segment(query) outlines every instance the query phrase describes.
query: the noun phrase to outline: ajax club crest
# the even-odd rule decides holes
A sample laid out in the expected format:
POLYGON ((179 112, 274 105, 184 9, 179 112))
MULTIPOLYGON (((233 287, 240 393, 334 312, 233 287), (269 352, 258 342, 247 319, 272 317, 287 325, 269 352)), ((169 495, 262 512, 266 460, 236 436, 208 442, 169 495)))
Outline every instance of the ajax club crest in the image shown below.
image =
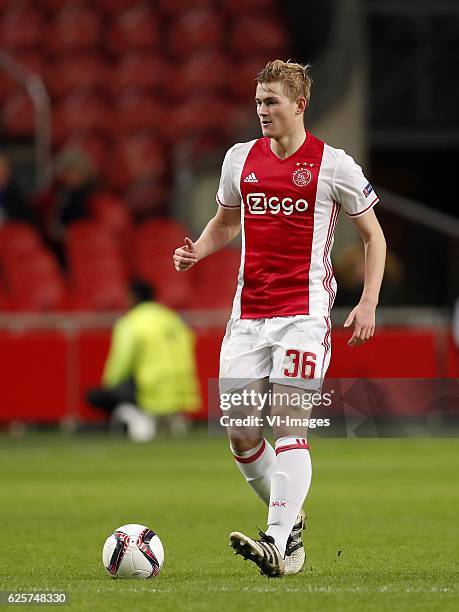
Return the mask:
POLYGON ((305 162, 301 163, 296 163, 297 169, 293 173, 292 177, 294 184, 300 187, 305 187, 311 182, 312 178, 312 174, 308 167, 313 167, 314 164, 305 162))

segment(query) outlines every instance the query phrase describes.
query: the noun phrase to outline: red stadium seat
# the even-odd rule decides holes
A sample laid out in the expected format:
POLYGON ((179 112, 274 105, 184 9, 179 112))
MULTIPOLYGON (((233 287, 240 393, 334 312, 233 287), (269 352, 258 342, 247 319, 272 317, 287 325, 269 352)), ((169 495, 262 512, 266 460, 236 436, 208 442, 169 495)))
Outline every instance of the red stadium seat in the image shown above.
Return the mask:
POLYGON ((144 90, 162 92, 166 86, 171 76, 172 70, 168 61, 162 55, 154 55, 149 53, 131 52, 122 57, 112 76, 111 86, 114 95, 119 95, 119 93, 129 89, 144 90))
MULTIPOLYGON (((175 19, 182 16, 191 10, 195 8, 197 4, 197 0, 157 0, 158 5, 162 13, 170 18, 175 19)), ((203 5, 209 4, 210 3, 201 0, 200 4, 203 5)))
POLYGON ((134 250, 140 258, 147 254, 154 255, 155 252, 162 253, 166 253, 172 256, 172 251, 183 243, 184 239, 189 233, 186 227, 181 223, 175 220, 166 218, 159 218, 146 221, 139 225, 135 233, 135 241, 134 250))
POLYGON ((269 57, 261 55, 256 57, 243 60, 238 64, 238 70, 234 70, 231 74, 228 83, 230 91, 233 97, 240 101, 247 106, 247 100, 255 99, 256 81, 256 76, 264 67, 269 59, 269 57))
POLYGON ((127 269, 122 257, 122 252, 120 246, 111 231, 97 222, 87 221, 81 221, 70 226, 67 231, 66 241, 74 308, 78 308, 98 310, 117 310, 126 308, 128 304, 127 287, 127 269))
POLYGON ((0 103, 3 105, 7 99, 12 96, 17 85, 15 81, 7 74, 0 70, 0 103))
POLYGON ((48 85, 49 67, 47 55, 41 53, 37 50, 25 50, 23 51, 14 52, 14 59, 30 73, 38 75, 42 80, 46 88, 48 85))
POLYGON ((111 256, 106 256, 99 254, 96 261, 94 261, 92 266, 88 260, 76 260, 73 264, 71 271, 71 279, 73 283, 73 287, 77 289, 79 294, 86 295, 97 290, 98 286, 111 286, 115 285, 122 286, 126 286, 126 276, 122 268, 119 263, 113 260, 111 256))
POLYGON ((13 294, 8 297, 8 301, 10 308, 17 311, 36 312, 53 312, 59 310, 67 309, 68 301, 66 290, 62 279, 37 276, 33 283, 29 278, 29 286, 27 294, 13 294))
POLYGON ((74 93, 84 92, 85 93, 104 93, 111 75, 111 65, 107 61, 103 55, 96 53, 77 53, 58 57, 55 62, 50 65, 48 73, 48 82, 52 95, 59 97, 64 97, 74 93))
POLYGON ((67 52, 86 51, 91 51, 99 48, 102 38, 102 26, 99 14, 95 11, 88 8, 81 8, 70 5, 64 7, 57 16, 51 31, 47 39, 49 51, 55 55, 67 52))
POLYGON ((8 289, 8 303, 14 310, 35 310, 42 311, 59 309, 65 305, 67 293, 63 277, 53 256, 43 247, 40 237, 34 228, 25 224, 15 223, 9 223, 0 230, 0 257, 3 273, 8 289))
POLYGON ((186 13, 180 18, 173 22, 170 34, 170 49, 174 55, 180 58, 184 58, 200 51, 205 51, 219 49, 223 47, 227 35, 223 21, 219 13, 209 8, 208 9, 199 7, 186 13))
POLYGON ((150 51, 159 46, 161 41, 160 26, 157 14, 145 6, 136 6, 125 12, 119 15, 113 23, 108 33, 108 50, 117 55, 122 55, 131 50, 139 50, 150 51))
POLYGON ((23 223, 8 223, 0 228, 0 263, 8 290, 7 299, 8 305, 15 310, 54 310, 63 306, 66 298, 65 284, 56 262, 52 255, 44 248, 38 233, 33 227, 23 223))
POLYGON ((163 127, 163 133, 168 142, 173 143, 181 138, 187 138, 209 132, 215 135, 223 133, 226 128, 225 124, 227 120, 228 110, 228 106, 219 96, 205 95, 199 95, 180 101, 173 112, 175 118, 174 122, 165 123, 163 127))
POLYGON ((102 11, 109 17, 115 17, 125 12, 139 4, 139 0, 98 0, 97 3, 98 8, 102 11))
POLYGON ((118 277, 107 276, 106 270, 97 266, 95 270, 94 282, 83 285, 73 286, 72 299, 73 309, 78 310, 103 311, 116 311, 125 310, 129 305, 127 282, 123 279, 118 277))
POLYGON ((234 21, 232 32, 230 38, 232 51, 237 56, 242 58, 255 56, 263 54, 268 54, 272 57, 278 57, 283 55, 288 47, 288 39, 287 34, 281 23, 277 20, 254 13, 253 15, 248 15, 234 21), (247 45, 247 41, 250 41, 250 46, 247 45))
POLYGON ((154 131, 159 131, 164 121, 164 107, 157 97, 152 95, 148 95, 140 91, 129 90, 122 93, 116 99, 116 123, 118 132, 122 135, 129 136, 141 130, 154 131))
POLYGON ((126 238, 132 228, 132 221, 128 211, 124 203, 112 195, 105 193, 101 193, 94 195, 91 199, 91 210, 96 220, 114 236, 116 240, 120 241, 126 238))
POLYGON ((112 114, 110 110, 101 96, 79 93, 70 96, 59 103, 55 111, 53 121, 53 141, 60 146, 70 134, 86 133, 90 132, 101 136, 110 137, 113 132, 115 126, 112 114))
POLYGON ((14 258, 23 255, 28 258, 36 252, 40 250, 42 246, 40 236, 33 226, 25 223, 15 222, 10 222, 0 227, 0 258, 14 258))
POLYGON ((220 52, 201 52, 203 53, 194 54, 183 63, 179 68, 174 79, 170 82, 170 89, 177 98, 193 95, 197 92, 201 94, 210 93, 217 93, 225 91, 232 71, 226 55, 220 52))
POLYGON ((91 260, 102 259, 108 259, 116 263, 121 269, 125 268, 121 255, 119 247, 114 236, 109 229, 104 227, 98 222, 85 220, 73 223, 67 230, 66 239, 67 251, 70 263, 73 265, 83 261, 89 264, 91 260))
POLYGON ((0 38, 2 48, 9 51, 13 51, 34 48, 42 44, 45 25, 42 15, 37 11, 26 6, 24 7, 19 6, 6 11, 1 20, 0 29, 0 38))
POLYGON ((47 57, 38 50, 34 49, 22 49, 11 54, 14 60, 29 72, 38 74, 46 82, 48 67, 48 62, 47 57))
POLYGON ((122 258, 122 254, 120 246, 110 231, 93 221, 84 221, 72 224, 68 229, 66 235, 66 249, 71 279, 78 290, 94 282, 94 277, 99 278, 102 270, 109 273, 110 277, 125 278, 127 270, 126 265, 122 258))
POLYGON ((173 220, 167 219, 157 219, 143 222, 133 234, 133 257, 132 268, 134 274, 152 283, 157 291, 159 301, 173 308, 186 308, 190 299, 192 288, 192 275, 176 274, 173 266, 172 255, 175 248, 183 243, 184 237, 189 234, 183 225, 173 220))
POLYGON ((0 287, 0 312, 4 312, 9 310, 10 306, 9 300, 6 293, 5 289, 2 284, 0 287))
POLYGON ((32 102, 28 95, 21 89, 15 89, 13 94, 5 101, 2 111, 2 122, 7 133, 10 137, 17 138, 24 138, 31 137, 34 132, 34 110, 32 102))
POLYGON ((126 189, 134 182, 140 180, 160 180, 166 168, 164 154, 161 143, 158 138, 148 133, 139 133, 123 141, 119 141, 113 156, 113 165, 110 180, 110 184, 115 190, 122 191, 126 189))
POLYGON ((264 17, 276 11, 276 4, 275 0, 222 0, 223 8, 234 18, 239 18, 242 14, 257 11, 261 13, 264 17))
MULTIPOLYGON (((78 0, 78 2, 72 2, 72 0, 30 0, 40 5, 41 10, 51 18, 53 18, 68 5, 72 4, 76 4, 79 8, 91 6, 95 3, 91 0, 78 0)), ((96 4, 100 3, 98 0, 96 4)))
POLYGON ((130 213, 135 219, 139 221, 148 217, 167 214, 168 205, 170 197, 170 186, 168 186, 166 181, 148 180, 138 180, 130 185, 123 195, 124 200, 130 213))

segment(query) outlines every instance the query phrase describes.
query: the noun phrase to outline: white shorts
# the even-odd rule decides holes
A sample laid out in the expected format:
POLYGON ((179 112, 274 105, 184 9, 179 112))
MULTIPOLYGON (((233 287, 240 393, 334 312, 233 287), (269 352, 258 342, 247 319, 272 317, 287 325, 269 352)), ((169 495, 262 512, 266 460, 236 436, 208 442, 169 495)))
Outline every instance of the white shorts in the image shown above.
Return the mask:
POLYGON ((278 317, 263 319, 232 319, 228 322, 220 353, 220 391, 230 392, 239 389, 256 380, 268 377, 270 382, 306 389, 320 389, 330 362, 331 352, 331 326, 329 317, 320 316, 297 315, 289 317, 278 317))

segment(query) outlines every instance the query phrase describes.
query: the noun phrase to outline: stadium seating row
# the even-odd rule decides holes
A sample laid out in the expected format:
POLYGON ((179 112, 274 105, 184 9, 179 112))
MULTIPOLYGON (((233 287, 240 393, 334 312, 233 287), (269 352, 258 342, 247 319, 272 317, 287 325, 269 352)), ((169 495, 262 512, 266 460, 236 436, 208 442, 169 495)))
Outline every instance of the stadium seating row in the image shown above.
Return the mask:
MULTIPOLYGON (((52 97, 53 145, 61 148, 68 139, 82 134, 95 133, 116 141, 140 129, 157 130, 156 137, 170 146, 180 136, 187 138, 216 129, 222 109, 226 109, 226 116, 240 113, 240 103, 247 109, 247 98, 252 94, 254 75, 267 58, 284 52, 288 44, 286 34, 276 14, 274 0, 203 2, 161 2, 157 11, 147 5, 122 2, 113 10, 110 3, 99 0, 94 7, 91 3, 39 2, 3 2, 0 32, 2 47, 27 69, 40 75, 52 97), (245 11, 242 17, 236 12, 243 7, 245 11), (216 108, 211 114, 202 111, 216 108), (43 40, 44 30, 50 34, 43 40), (232 101, 228 110, 228 96, 232 101), (222 95, 225 106, 219 102, 222 95), (238 71, 233 69, 237 61, 238 71)), ((6 135, 12 138, 30 137, 33 133, 33 111, 31 102, 16 82, 0 72, 0 98, 6 135)), ((220 133, 220 142, 226 134, 220 133)))
POLYGON ((104 48, 112 56, 120 56, 130 49, 144 49, 153 50, 165 47, 174 58, 184 58, 203 49, 229 47, 231 52, 240 56, 247 56, 247 40, 251 41, 252 52, 271 50, 286 39, 274 16, 273 3, 269 0, 265 0, 261 9, 251 11, 245 7, 243 13, 225 10, 225 2, 193 2, 186 9, 172 15, 156 10, 147 4, 138 4, 117 15, 105 15, 89 3, 84 6, 68 2, 63 8, 46 13, 35 3, 10 3, 2 13, 0 28, 4 48, 11 51, 43 47, 50 54, 65 53, 104 48), (50 35, 43 40, 43 31, 48 31, 50 35))
POLYGON ((64 275, 52 254, 43 243, 37 231, 25 223, 8 223, 0 228, 0 309, 8 311, 106 311, 121 310, 129 306, 128 283, 130 277, 140 277, 152 283, 156 287, 158 300, 175 309, 198 309, 229 308, 234 293, 240 253, 233 249, 226 249, 205 260, 186 274, 177 274, 174 270, 171 257, 174 249, 182 242, 188 230, 178 222, 165 218, 146 221, 136 227, 122 225, 112 210, 107 214, 110 207, 106 200, 100 208, 100 219, 76 222, 67 229, 66 248, 68 272, 64 275))
MULTIPOLYGON (((71 54, 62 54, 51 60, 38 50, 14 51, 14 59, 29 71, 40 75, 57 108, 75 94, 89 94, 100 97, 110 109, 112 105, 117 109, 119 97, 127 93, 149 96, 154 106, 164 104, 174 106, 176 100, 192 98, 197 93, 223 95, 235 102, 247 100, 248 88, 253 87, 255 74, 265 62, 269 54, 262 52, 253 54, 249 57, 237 60, 238 70, 234 69, 235 58, 219 50, 206 50, 199 52, 180 62, 172 62, 159 51, 129 51, 118 61, 109 60, 102 52, 79 52, 71 54)), ((5 102, 22 90, 8 76, 0 74, 0 101, 5 102)))
MULTIPOLYGON (((175 160, 184 142, 189 156, 196 158, 222 148, 237 135, 244 133, 251 110, 255 75, 268 58, 285 55, 288 38, 278 13, 276 0, 158 0, 154 3, 135 0, 19 0, 0 0, 0 37, 2 49, 30 71, 41 76, 51 99, 51 120, 53 152, 76 147, 89 155, 102 185, 115 194, 121 195, 136 218, 142 218, 145 212, 160 214, 167 209, 175 160)), ((34 136, 34 111, 31 99, 17 82, 0 70, 0 121, 3 136, 10 141, 27 141, 34 136)))

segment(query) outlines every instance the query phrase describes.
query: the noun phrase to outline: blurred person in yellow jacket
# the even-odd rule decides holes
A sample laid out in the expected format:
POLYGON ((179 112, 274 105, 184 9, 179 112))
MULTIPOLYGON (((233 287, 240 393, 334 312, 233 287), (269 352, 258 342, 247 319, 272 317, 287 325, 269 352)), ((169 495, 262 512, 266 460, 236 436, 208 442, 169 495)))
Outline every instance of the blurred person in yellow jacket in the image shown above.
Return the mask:
POLYGON ((137 280, 131 283, 130 291, 134 305, 115 325, 112 335, 110 350, 104 369, 101 389, 92 389, 86 395, 90 403, 109 412, 113 421, 125 424, 130 438, 135 441, 149 441, 155 436, 158 420, 165 421, 172 433, 186 431, 186 413, 194 411, 199 404, 199 393, 195 362, 193 333, 177 313, 154 301, 152 286, 143 281, 137 280))

